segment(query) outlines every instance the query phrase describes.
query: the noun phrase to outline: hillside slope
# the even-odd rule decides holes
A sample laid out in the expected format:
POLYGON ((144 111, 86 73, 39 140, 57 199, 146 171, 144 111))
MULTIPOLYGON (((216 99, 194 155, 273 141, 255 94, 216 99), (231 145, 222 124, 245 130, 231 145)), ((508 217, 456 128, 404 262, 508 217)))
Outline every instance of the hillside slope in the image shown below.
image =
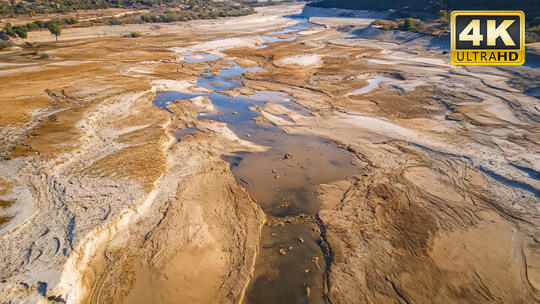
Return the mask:
POLYGON ((157 8, 161 7, 163 8, 172 7, 184 9, 191 9, 195 7, 213 5, 220 5, 208 0, 131 0, 127 1, 123 0, 38 0, 0 0, 0 15, 42 14, 45 13, 64 13, 86 9, 100 9, 112 7, 135 8, 157 8))

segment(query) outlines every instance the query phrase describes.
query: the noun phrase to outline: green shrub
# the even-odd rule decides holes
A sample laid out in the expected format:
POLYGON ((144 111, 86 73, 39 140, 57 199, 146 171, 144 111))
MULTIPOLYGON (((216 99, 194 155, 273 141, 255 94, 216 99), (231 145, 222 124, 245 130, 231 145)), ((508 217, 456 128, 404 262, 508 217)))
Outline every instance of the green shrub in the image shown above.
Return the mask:
POLYGON ((414 25, 412 19, 413 18, 406 18, 401 24, 400 22, 399 29, 407 31, 413 29, 414 25))
POLYGON ((448 23, 450 20, 450 10, 439 10, 437 14, 438 15, 438 19, 439 21, 448 23))
POLYGON ((40 20, 35 20, 37 21, 32 22, 40 28, 45 28, 46 26, 45 22, 40 20))
POLYGON ((16 37, 17 35, 13 29, 14 28, 10 25, 12 24, 8 22, 8 24, 7 22, 1 32, 5 35, 11 37, 16 37))
POLYGON ((149 23, 152 22, 152 17, 149 15, 143 15, 142 17, 141 15, 141 19, 144 23, 145 22, 149 23))
POLYGON ((27 35, 28 30, 25 25, 21 26, 15 26, 14 25, 13 30, 19 37, 24 39, 28 37, 28 33, 27 35))
POLYGON ((66 17, 68 18, 64 18, 63 20, 65 24, 69 24, 70 25, 75 24, 79 22, 77 18, 71 17, 66 17))
POLYGON ((28 31, 34 31, 39 29, 40 27, 35 23, 29 23, 25 25, 28 31))
POLYGON ((372 22, 373 25, 381 28, 385 30, 392 30, 398 28, 398 24, 395 22, 387 20, 382 20, 378 19, 372 22))
POLYGON ((142 36, 141 35, 139 32, 131 32, 130 35, 130 37, 134 38, 138 38, 142 36))

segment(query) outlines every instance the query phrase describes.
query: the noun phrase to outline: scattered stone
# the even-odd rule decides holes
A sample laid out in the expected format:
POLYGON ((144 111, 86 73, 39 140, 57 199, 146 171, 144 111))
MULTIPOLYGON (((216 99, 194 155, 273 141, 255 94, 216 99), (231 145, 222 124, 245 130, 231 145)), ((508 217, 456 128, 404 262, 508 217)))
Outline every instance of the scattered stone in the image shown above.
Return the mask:
POLYGON ((282 256, 286 255, 286 251, 284 249, 280 249, 279 252, 282 256))
POLYGON ((238 115, 238 112, 235 111, 234 113, 233 111, 233 115, 238 115))
POLYGON ((291 244, 289 247, 288 245, 288 249, 290 252, 293 248, 293 247, 291 244))
POLYGON ((312 258, 312 262, 318 267, 316 268, 320 268, 319 263, 319 258, 320 257, 316 256, 312 258))
POLYGON ((310 270, 309 269, 305 269, 304 271, 306 274, 309 273, 310 270))
POLYGON ((304 243, 304 239, 301 237, 299 237, 298 240, 302 243, 304 243))
POLYGON ((283 208, 285 208, 289 206, 289 203, 288 202, 284 202, 278 207, 283 208))
POLYGON ((250 134, 248 132, 244 132, 244 136, 249 137, 250 137, 250 134))
POLYGON ((284 159, 292 159, 293 158, 293 154, 291 153, 286 153, 283 158, 284 159))
POLYGON ((273 168, 272 173, 277 173, 277 171, 278 170, 274 169, 273 168))
POLYGON ((279 179, 281 177, 279 175, 275 175, 275 179, 279 179))
POLYGON ((274 237, 278 236, 277 235, 277 233, 273 232, 271 235, 274 237))
POLYGON ((308 298, 310 295, 310 289, 307 285, 306 288, 306 294, 308 298))

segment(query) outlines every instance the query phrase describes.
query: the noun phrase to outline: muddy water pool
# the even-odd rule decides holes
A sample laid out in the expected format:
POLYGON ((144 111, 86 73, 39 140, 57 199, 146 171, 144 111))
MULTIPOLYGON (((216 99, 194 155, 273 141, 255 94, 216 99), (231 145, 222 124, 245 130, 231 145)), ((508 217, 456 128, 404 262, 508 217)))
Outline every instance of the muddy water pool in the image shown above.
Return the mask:
MULTIPOLYGON (((289 134, 267 121, 256 122, 255 118, 259 117, 256 107, 264 108, 266 102, 277 103, 301 115, 310 116, 310 110, 295 103, 291 97, 281 92, 258 91, 254 94, 232 97, 222 94, 224 91, 241 86, 243 73, 259 71, 259 67, 245 69, 231 61, 216 74, 209 72, 210 66, 197 78, 197 85, 215 91, 211 93, 185 93, 169 91, 159 92, 153 104, 165 110, 170 102, 178 102, 201 96, 211 100, 216 110, 199 112, 199 118, 224 122, 240 138, 269 148, 266 152, 256 153, 237 151, 233 154, 221 156, 230 165, 237 182, 244 187, 267 214, 268 220, 262 231, 259 253, 253 277, 246 292, 246 303, 324 303, 328 269, 332 255, 317 214, 321 207, 318 190, 319 185, 345 179, 360 172, 360 167, 354 155, 336 144, 314 136, 289 134)), ((181 140, 182 136, 198 131, 190 126, 177 131, 177 139, 181 140)), ((201 58, 206 58, 204 54, 199 54, 201 58)), ((285 114, 279 117, 288 119, 285 114)))

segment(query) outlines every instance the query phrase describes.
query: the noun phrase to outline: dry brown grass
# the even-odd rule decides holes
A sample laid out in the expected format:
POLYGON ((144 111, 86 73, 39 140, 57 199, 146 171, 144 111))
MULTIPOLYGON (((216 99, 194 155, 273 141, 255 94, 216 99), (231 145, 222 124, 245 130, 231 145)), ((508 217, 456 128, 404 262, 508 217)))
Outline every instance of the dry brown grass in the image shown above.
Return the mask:
POLYGON ((12 180, 4 179, 5 178, 0 178, 0 196, 3 196, 9 193, 15 184, 16 183, 12 180))
POLYGON ((86 109, 78 107, 77 108, 67 109, 58 113, 49 116, 30 132, 25 141, 17 146, 7 157, 12 158, 37 154, 46 157, 52 156, 70 151, 79 145, 78 139, 82 133, 74 126, 86 115, 86 109))
POLYGON ((13 205, 14 201, 14 200, 7 201, 5 200, 0 199, 0 207, 9 207, 13 205))
MULTIPOLYGON (((437 89, 431 86, 421 86, 415 88, 413 91, 402 93, 396 90, 392 91, 385 91, 377 90, 361 95, 355 96, 353 95, 349 97, 353 100, 366 100, 376 104, 374 112, 379 114, 383 114, 387 117, 405 118, 420 117, 430 117, 435 114, 440 114, 444 112, 446 108, 432 98, 434 96, 438 93, 437 89)), ((350 106, 354 108, 355 102, 352 102, 350 106)))
POLYGON ((12 217, 8 217, 0 216, 0 226, 8 222, 12 217))
POLYGON ((3 126, 9 125, 14 126, 21 126, 27 124, 31 119, 30 112, 37 109, 45 108, 48 104, 48 99, 44 96, 37 96, 33 97, 25 98, 23 97, 17 100, 9 98, 0 98, 0 125, 3 126))
POLYGON ((122 178, 134 179, 140 182, 149 191, 153 186, 153 182, 158 179, 166 167, 166 158, 163 150, 154 144, 145 144, 125 148, 119 151, 105 157, 95 163, 90 167, 90 171, 101 176, 114 176, 122 178))

